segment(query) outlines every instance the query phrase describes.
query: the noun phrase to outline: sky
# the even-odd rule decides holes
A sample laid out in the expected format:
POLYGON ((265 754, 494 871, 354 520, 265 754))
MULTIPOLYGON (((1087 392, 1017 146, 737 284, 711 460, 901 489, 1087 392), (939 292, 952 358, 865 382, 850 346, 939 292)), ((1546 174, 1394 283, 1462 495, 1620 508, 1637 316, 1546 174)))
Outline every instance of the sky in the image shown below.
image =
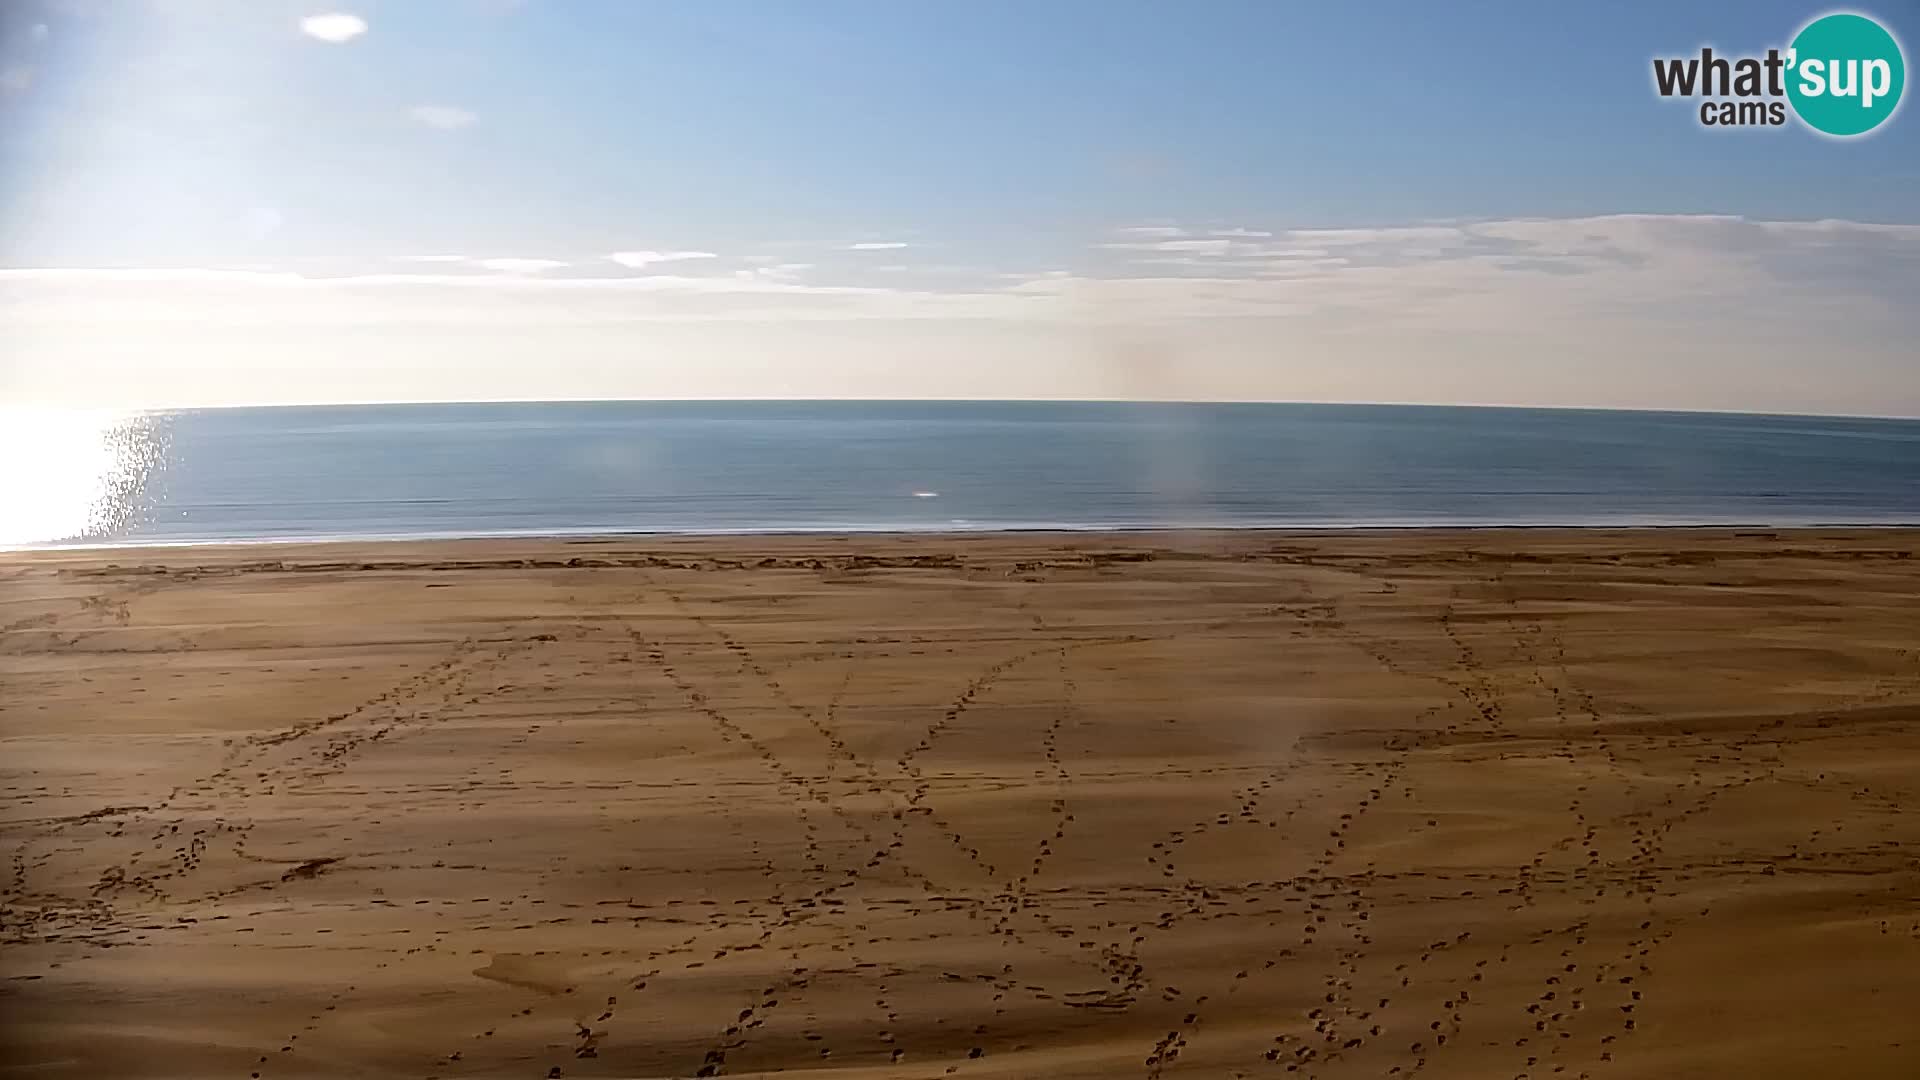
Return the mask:
MULTIPOLYGON (((128 408, 404 400, 793 397, 1385 401, 1920 415, 1920 118, 1908 107, 1869 137, 1835 141, 1803 128, 1703 129, 1691 104, 1655 96, 1651 58, 1782 47, 1823 5, 1248 2, 759 0, 8 0, 0 5, 0 404, 128 408)), ((1920 7, 1903 2, 1860 7, 1909 44, 1920 40, 1920 7)))

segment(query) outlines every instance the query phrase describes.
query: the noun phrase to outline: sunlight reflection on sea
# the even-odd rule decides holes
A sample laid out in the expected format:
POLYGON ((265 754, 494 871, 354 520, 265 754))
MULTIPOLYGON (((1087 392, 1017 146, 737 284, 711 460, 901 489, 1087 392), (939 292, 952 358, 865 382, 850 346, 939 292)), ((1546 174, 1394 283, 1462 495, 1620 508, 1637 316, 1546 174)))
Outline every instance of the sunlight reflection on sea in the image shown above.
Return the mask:
POLYGON ((167 458, 165 418, 154 414, 73 410, 0 408, 0 497, 0 546, 75 540, 117 534, 134 524, 146 504, 145 491, 167 458))

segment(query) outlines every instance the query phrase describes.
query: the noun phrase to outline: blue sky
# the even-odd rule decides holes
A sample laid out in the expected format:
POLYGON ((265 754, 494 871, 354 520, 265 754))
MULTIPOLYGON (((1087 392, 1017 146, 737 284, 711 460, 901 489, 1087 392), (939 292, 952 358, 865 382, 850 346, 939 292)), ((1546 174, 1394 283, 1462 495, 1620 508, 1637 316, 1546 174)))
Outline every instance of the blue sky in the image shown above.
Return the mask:
MULTIPOLYGON (((20 318, 27 345, 0 354, 0 388, 23 398, 84 401, 99 392, 72 372, 123 373, 134 400, 739 394, 760 386, 805 395, 1130 396, 1110 381, 1081 377, 1090 351, 1148 338, 1171 364, 1200 370, 1189 391, 1169 380, 1147 395, 1790 407, 1800 385, 1820 391, 1808 408, 1920 411, 1916 376, 1897 362, 1912 336, 1896 298, 1920 282, 1914 231, 1865 227, 1920 225, 1920 127, 1910 109, 1867 139, 1836 143, 1797 127, 1762 131, 1704 131, 1688 106, 1652 94, 1648 60, 1706 45, 1734 53, 1780 45, 1823 7, 1809 4, 17 0, 0 43, 0 267, 12 268, 1 318, 20 318), (1768 393, 1725 385, 1778 288, 1846 317, 1839 349, 1845 392, 1767 353, 1768 393), (1677 353, 1711 362, 1688 378, 1599 385, 1553 346, 1608 330, 1637 350, 1672 341, 1677 353), (1430 348, 1436 326, 1469 332, 1503 310, 1565 306, 1566 339, 1551 324, 1501 328, 1504 367, 1430 348), (186 344, 169 353, 168 392, 131 343, 163 326, 186 344), (234 331, 221 316, 250 286, 287 305, 234 331), (381 371, 317 377, 341 350, 382 352, 381 371), (1379 332, 1379 315, 1453 304, 1439 322, 1379 332), (320 301, 238 275, 335 281, 320 301), (619 278, 651 306, 581 301, 619 278), (1012 369, 951 370, 972 355, 1017 356, 1012 369), (1659 310, 1678 283, 1699 290, 1691 313, 1659 310), (1285 295, 1240 288, 1229 279, 1286 279, 1285 295), (686 259, 608 261, 619 252, 702 253, 686 259), (1833 218, 1864 227, 1814 233, 1790 224, 1833 218), (1300 375, 1316 350, 1346 376, 1300 375), (136 282, 104 272, 133 268, 175 275, 136 282), (444 359, 486 341, 457 372, 444 359), (526 323, 502 326, 501 307, 529 313, 526 323), (1160 315, 1146 331, 1132 318, 1145 305, 1160 315)), ((1919 41, 1911 5, 1857 7, 1919 41)))

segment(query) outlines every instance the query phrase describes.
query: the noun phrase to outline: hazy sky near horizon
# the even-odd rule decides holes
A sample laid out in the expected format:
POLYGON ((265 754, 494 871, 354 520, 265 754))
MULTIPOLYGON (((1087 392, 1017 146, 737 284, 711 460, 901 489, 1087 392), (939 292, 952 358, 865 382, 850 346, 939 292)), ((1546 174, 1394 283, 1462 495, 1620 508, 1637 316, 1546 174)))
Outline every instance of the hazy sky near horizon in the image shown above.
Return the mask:
MULTIPOLYGON (((1799 128, 1713 132, 1651 89, 1651 56, 1780 47, 1825 5, 1774 3, 1583 5, 969 0, 963 3, 550 0, 8 0, 0 5, 0 404, 144 407, 344 401, 631 397, 994 397, 1406 401, 1920 415, 1920 119, 1910 106, 1873 136, 1842 143, 1799 128)), ((1900 35, 1912 63, 1920 9, 1906 3, 1859 6, 1900 35)))

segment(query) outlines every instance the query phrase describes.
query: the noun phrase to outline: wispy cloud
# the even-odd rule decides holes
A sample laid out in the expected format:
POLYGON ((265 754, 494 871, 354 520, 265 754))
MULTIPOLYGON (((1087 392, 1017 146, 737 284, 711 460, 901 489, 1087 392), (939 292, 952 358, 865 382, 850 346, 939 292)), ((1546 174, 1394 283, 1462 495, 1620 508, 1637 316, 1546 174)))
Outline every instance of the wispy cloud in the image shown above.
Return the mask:
POLYGON ((400 262, 467 266, 503 274, 541 274, 570 266, 566 261, 544 257, 500 256, 481 257, 458 254, 414 254, 393 256, 391 260, 400 262))
MULTIPOLYGON (((1203 229, 1141 244, 1247 244, 1258 252, 1215 255, 1216 247, 1146 251, 1146 258, 1100 259, 1073 271, 988 268, 930 277, 913 259, 823 260, 819 263, 729 260, 710 274, 656 272, 659 263, 718 258, 709 252, 649 251, 581 258, 431 252, 373 261, 330 259, 243 268, 0 268, 0 337, 9 343, 15 378, 78 388, 67 371, 73 356, 117 356, 156 336, 194 350, 223 347, 222 327, 252 326, 313 350, 377 327, 423 342, 518 340, 577 342, 597 333, 613 357, 643 323, 753 339, 752 356, 775 355, 809 333, 825 357, 863 330, 850 326, 935 320, 970 323, 955 342, 1028 340, 1034 377, 1092 378, 1060 341, 1138 332, 1189 345, 1194 370, 1216 370, 1215 388, 1180 382, 1176 392, 1242 396, 1506 401, 1920 412, 1905 343, 1920 337, 1920 314, 1909 301, 1920 272, 1920 227, 1669 215, 1618 216, 1277 231, 1273 238, 1209 238, 1203 229), (874 263, 916 271, 877 276, 874 263)), ((1073 383, 1073 394, 1113 389, 1073 383)))
POLYGON ((531 274, 542 273, 566 267, 568 263, 560 260, 522 257, 495 257, 472 260, 473 265, 492 271, 513 274, 531 274))
POLYGON ((1131 242, 1106 243, 1100 246, 1112 250, 1196 254, 1221 256, 1242 252, 1252 253, 1259 251, 1257 247, 1227 239, 1180 239, 1131 242))
POLYGON ((300 30, 306 35, 330 44, 343 44, 351 41, 367 32, 368 23, 359 16, 348 13, 336 12, 312 15, 302 18, 299 23, 300 30))
POLYGON ((904 242, 861 242, 848 245, 846 250, 857 251, 876 251, 905 249, 911 245, 904 242))
POLYGON ((1289 230, 1285 235, 1292 239, 1320 245, 1362 245, 1383 242, 1407 243, 1412 242, 1452 242, 1461 239, 1465 234, 1462 226, 1432 226, 1416 225, 1372 228, 1309 229, 1289 230))
POLYGON ((702 251, 662 251, 638 250, 632 251, 615 252, 605 256, 609 261, 628 268, 637 269, 656 264, 693 260, 699 260, 717 258, 717 253, 702 251))
POLYGON ((410 116, 416 121, 441 130, 456 130, 469 127, 478 122, 478 116, 474 113, 462 108, 440 105, 417 105, 408 110, 410 116))
MULTIPOLYGON (((734 262, 708 275, 647 272, 612 259, 427 253, 375 261, 330 259, 237 268, 0 268, 0 329, 10 364, 0 364, 0 397, 85 398, 98 386, 141 378, 139 343, 165 339, 180 355, 221 356, 247 394, 286 394, 279 384, 342 349, 366 354, 367 369, 407 374, 411 394, 453 393, 441 371, 410 358, 453 343, 498 355, 497 370, 525 374, 516 392, 536 393, 552 379, 599 379, 643 341, 710 351, 721 338, 738 345, 743 381, 720 388, 676 366, 671 387, 680 394, 768 393, 769 371, 795 371, 789 390, 810 394, 857 341, 872 347, 855 383, 864 393, 921 393, 896 360, 903 342, 1019 359, 956 397, 1044 385, 1065 396, 1158 394, 1334 400, 1376 399, 1920 413, 1907 343, 1920 337, 1920 315, 1909 299, 1920 276, 1920 227, 1669 215, 1620 215, 1288 231, 1269 237, 1210 237, 1200 228, 1175 239, 1251 242, 1259 254, 1151 251, 1150 259, 1099 260, 1081 269, 876 277, 868 260, 734 262), (1142 334, 1179 353, 1179 378, 1150 389, 1109 383, 1076 342, 1108 340, 1142 334), (264 336, 285 344, 271 383, 262 383, 260 349, 233 345, 264 336), (934 319, 953 331, 929 336, 909 324, 934 319), (542 364, 524 364, 526 342, 539 342, 542 364), (877 282, 938 282, 940 287, 875 287, 877 282)), ((639 252, 638 268, 680 252, 639 252)), ((872 261, 928 269, 909 259, 872 261)))
POLYGON ((1142 238, 1177 238, 1187 235, 1186 229, 1169 226, 1131 226, 1120 228, 1114 231, 1119 235, 1142 238))
MULTIPOLYGON (((0 270, 0 279, 67 286, 144 281, 252 283, 283 282, 357 287, 416 285, 547 292, 767 293, 794 296, 859 296, 919 304, 931 297, 1110 294, 1152 303, 1117 308, 1131 317, 1174 318, 1276 314, 1356 312, 1372 323, 1421 317, 1454 300, 1509 325, 1535 325, 1548 302, 1576 315, 1677 317, 1707 297, 1752 323, 1817 301, 1880 305, 1882 315, 1905 317, 1909 307, 1888 301, 1920 276, 1920 227, 1837 221, 1790 222, 1684 215, 1619 215, 1568 219, 1507 219, 1450 224, 1280 231, 1269 245, 1220 238, 1152 241, 1123 247, 1149 253, 1101 272, 1052 270, 1017 273, 979 269, 940 290, 871 288, 851 275, 880 267, 925 271, 931 267, 902 261, 847 267, 750 256, 749 268, 703 276, 620 273, 664 264, 720 258, 708 251, 624 251, 585 260, 541 256, 425 253, 391 256, 388 263, 422 264, 417 271, 380 273, 334 263, 261 272, 187 268, 57 268, 0 270), (1150 266, 1201 272, 1174 275, 1143 269, 1150 266), (806 272, 809 284, 787 280, 806 272)), ((1017 304, 1000 313, 1041 310, 1017 304)), ((985 314, 993 305, 979 302, 970 309, 985 314)))

